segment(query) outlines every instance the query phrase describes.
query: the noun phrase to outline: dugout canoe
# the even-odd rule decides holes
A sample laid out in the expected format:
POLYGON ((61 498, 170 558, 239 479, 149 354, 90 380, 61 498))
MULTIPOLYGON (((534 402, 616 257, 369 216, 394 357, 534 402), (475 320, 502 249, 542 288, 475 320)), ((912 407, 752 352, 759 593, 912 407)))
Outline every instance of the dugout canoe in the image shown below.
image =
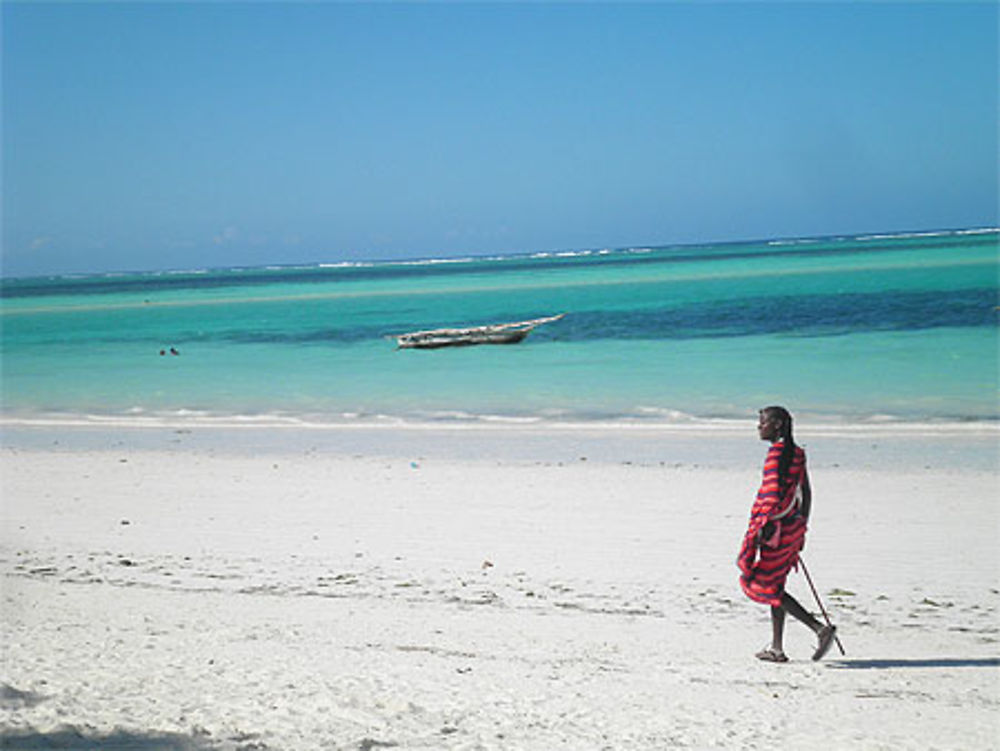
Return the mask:
POLYGON ((394 335, 399 348, 428 349, 457 346, 466 346, 486 344, 512 344, 522 341, 538 326, 561 319, 565 314, 523 321, 492 324, 462 328, 444 328, 412 332, 394 335))

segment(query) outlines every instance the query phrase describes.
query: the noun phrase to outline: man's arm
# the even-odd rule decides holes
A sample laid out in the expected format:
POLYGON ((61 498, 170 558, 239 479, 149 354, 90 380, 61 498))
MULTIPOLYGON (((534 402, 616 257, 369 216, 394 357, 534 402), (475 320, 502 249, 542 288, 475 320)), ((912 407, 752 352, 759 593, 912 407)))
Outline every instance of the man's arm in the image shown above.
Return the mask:
POLYGON ((812 498, 811 491, 811 487, 807 470, 803 469, 802 492, 802 502, 800 512, 808 522, 811 509, 811 502, 812 498))

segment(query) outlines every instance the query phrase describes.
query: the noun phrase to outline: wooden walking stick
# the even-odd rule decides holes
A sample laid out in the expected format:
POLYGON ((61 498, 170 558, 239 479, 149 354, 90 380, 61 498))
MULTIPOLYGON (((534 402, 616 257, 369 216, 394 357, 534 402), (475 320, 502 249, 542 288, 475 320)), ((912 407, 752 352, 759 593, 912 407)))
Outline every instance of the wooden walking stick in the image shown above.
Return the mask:
MULTIPOLYGON (((808 583, 827 625, 832 627, 832 624, 823 604, 821 601, 804 560, 800 556, 799 560, 808 583)), ((842 656, 846 656, 846 653, 840 641, 838 636, 834 633, 834 640, 842 656)))

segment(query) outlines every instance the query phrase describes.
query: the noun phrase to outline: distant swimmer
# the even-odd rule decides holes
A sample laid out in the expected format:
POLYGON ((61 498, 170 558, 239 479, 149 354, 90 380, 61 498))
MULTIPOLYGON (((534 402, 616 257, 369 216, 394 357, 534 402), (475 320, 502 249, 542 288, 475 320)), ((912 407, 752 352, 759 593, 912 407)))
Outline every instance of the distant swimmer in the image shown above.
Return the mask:
POLYGON ((178 350, 174 347, 170 347, 170 354, 176 356, 180 354, 178 350))

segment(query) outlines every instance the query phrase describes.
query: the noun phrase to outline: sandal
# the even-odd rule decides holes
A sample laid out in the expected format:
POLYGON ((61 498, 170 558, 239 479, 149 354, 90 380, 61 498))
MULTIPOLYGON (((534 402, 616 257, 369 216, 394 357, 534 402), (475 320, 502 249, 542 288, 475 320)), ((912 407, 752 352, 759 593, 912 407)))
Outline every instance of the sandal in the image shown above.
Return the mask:
POLYGON ((835 638, 836 632, 836 626, 829 625, 822 628, 818 633, 818 646, 812 657, 812 661, 817 661, 823 658, 829 650, 835 638))
POLYGON ((755 654, 757 659, 767 662, 783 663, 788 662, 788 658, 784 652, 775 650, 771 648, 766 648, 755 654))

